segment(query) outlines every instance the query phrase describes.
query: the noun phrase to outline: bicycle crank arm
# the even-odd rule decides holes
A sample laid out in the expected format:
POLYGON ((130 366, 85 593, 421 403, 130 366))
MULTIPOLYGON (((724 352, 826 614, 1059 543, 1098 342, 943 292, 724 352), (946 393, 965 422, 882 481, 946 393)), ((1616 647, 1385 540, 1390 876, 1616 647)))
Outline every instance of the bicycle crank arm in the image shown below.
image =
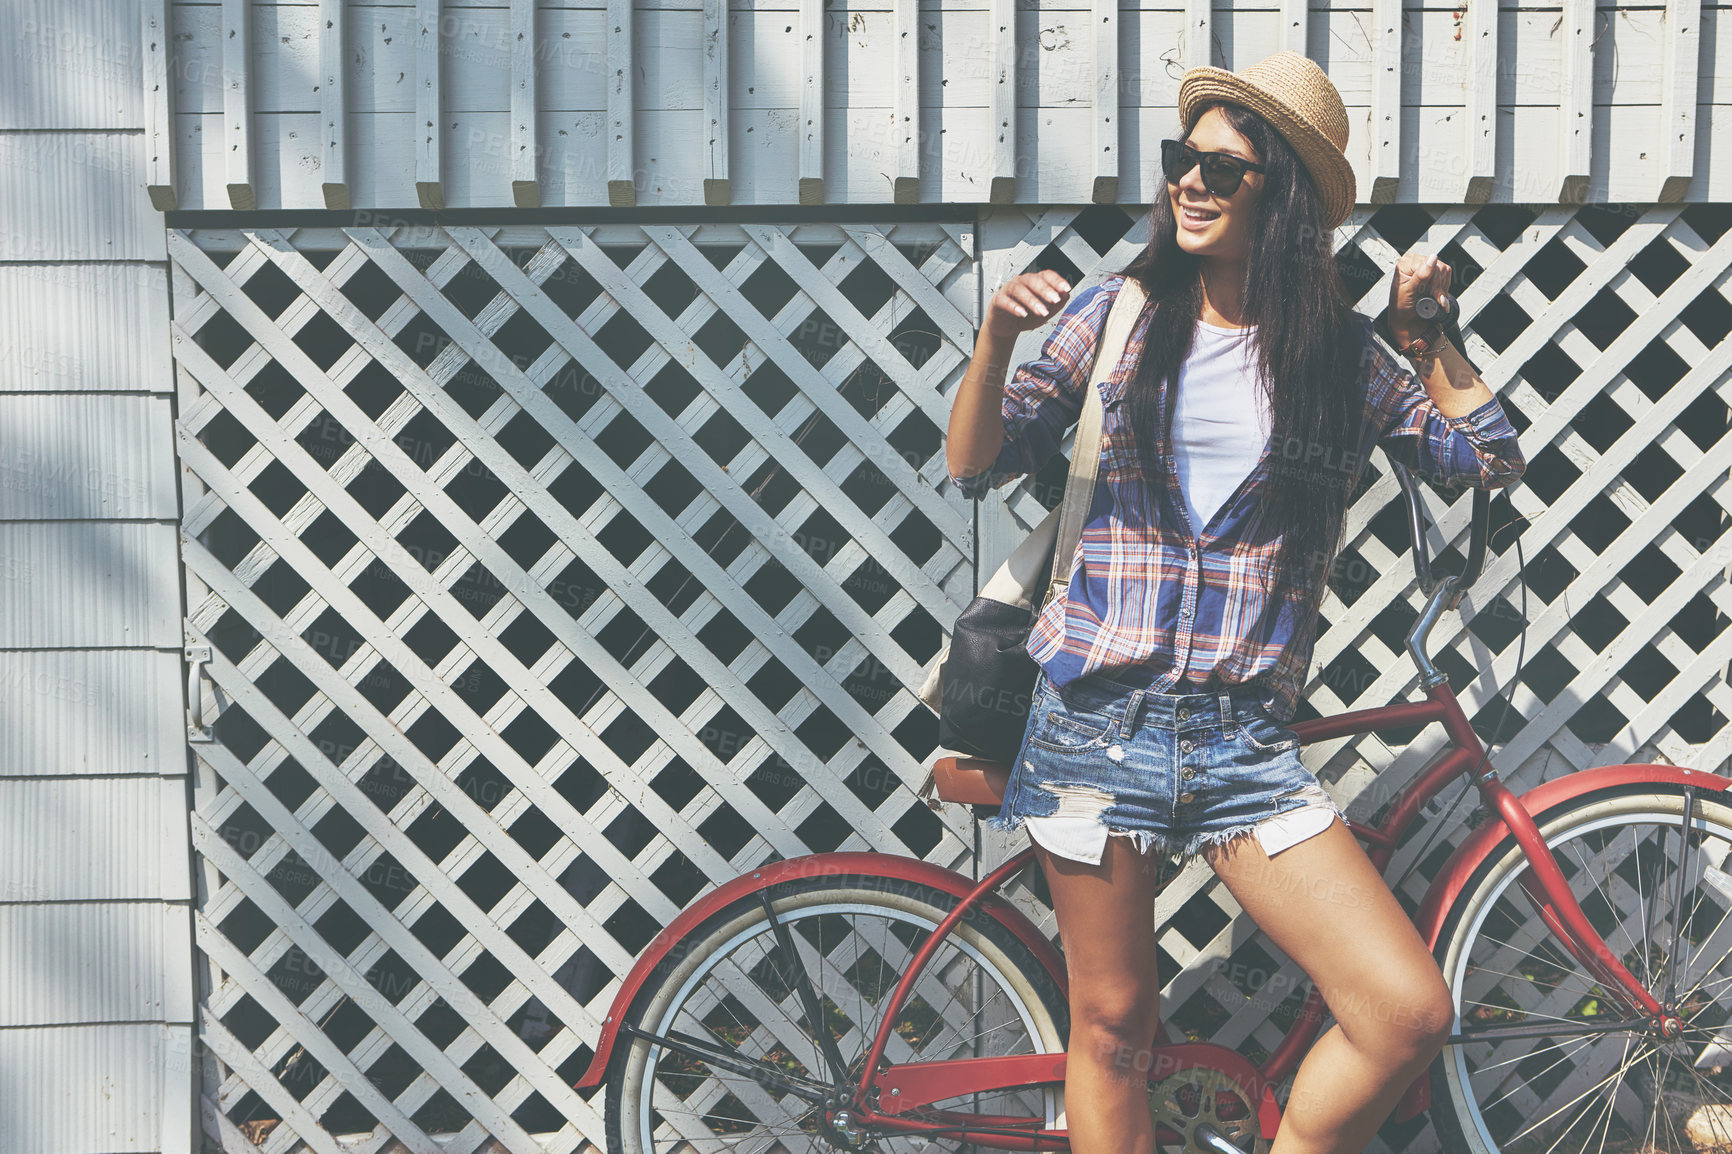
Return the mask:
POLYGON ((751 1078, 765 1089, 790 1094, 818 1105, 825 1105, 833 1095, 832 1090, 817 1083, 794 1079, 783 1073, 771 1070, 761 1065, 728 1053, 697 1038, 678 1032, 665 1036, 644 1030, 630 1023, 622 1023, 618 1032, 644 1039, 676 1052, 691 1054, 716 1067, 751 1078))
POLYGON ((1197 1143, 1215 1154, 1245 1154, 1244 1150, 1206 1124, 1199 1124, 1193 1133, 1193 1137, 1197 1143))

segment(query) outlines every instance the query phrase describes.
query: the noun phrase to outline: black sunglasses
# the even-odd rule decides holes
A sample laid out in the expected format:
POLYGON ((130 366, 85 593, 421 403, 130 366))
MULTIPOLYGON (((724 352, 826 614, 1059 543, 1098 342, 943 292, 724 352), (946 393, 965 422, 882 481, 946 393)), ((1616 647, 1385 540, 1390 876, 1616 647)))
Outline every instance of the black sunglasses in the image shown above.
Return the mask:
POLYGON ((1205 188, 1214 195, 1226 197, 1236 193, 1247 171, 1266 172, 1266 166, 1248 161, 1229 153, 1216 151, 1202 152, 1179 140, 1165 139, 1161 141, 1161 162, 1167 181, 1176 185, 1195 165, 1201 164, 1201 174, 1205 188))

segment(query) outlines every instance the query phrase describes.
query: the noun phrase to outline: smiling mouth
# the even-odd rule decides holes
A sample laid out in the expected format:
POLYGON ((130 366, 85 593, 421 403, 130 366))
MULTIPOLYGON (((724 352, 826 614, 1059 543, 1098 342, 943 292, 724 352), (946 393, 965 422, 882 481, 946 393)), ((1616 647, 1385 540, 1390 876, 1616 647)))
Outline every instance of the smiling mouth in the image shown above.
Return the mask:
POLYGON ((1187 205, 1182 205, 1181 210, 1189 219, 1200 220, 1206 220, 1213 219, 1221 214, 1217 211, 1200 210, 1187 205))

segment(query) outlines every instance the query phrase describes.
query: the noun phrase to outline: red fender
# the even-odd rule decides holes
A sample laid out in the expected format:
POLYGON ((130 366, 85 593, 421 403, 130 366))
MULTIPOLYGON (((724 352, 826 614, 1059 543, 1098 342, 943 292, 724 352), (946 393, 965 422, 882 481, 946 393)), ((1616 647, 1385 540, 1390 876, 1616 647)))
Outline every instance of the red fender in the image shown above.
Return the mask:
MULTIPOLYGON (((1660 764, 1624 764, 1579 771, 1544 783, 1520 795, 1524 808, 1540 822, 1545 812, 1589 792, 1610 786, 1634 783, 1692 785, 1704 790, 1722 792, 1732 786, 1732 780, 1714 773, 1660 764)), ((1473 832, 1454 851, 1428 889, 1413 919, 1429 947, 1435 951, 1445 920, 1473 874, 1493 853, 1500 854, 1514 839, 1507 826, 1497 820, 1491 820, 1473 832)), ((1397 1121, 1404 1121, 1429 1108, 1429 1072, 1415 1078, 1391 1115, 1397 1121)))
MULTIPOLYGON (((788 880, 817 875, 869 875, 920 884, 960 898, 972 891, 979 883, 954 871, 912 857, 867 852, 839 852, 808 855, 767 864, 715 888, 681 911, 647 946, 622 983, 606 1016, 591 1064, 573 1088, 581 1090, 597 1087, 603 1082, 619 1024, 656 966, 664 960, 684 937, 712 915, 747 896, 788 880)), ((1004 926, 1030 949, 1063 993, 1069 989, 1064 962, 1052 944, 1024 914, 996 892, 983 896, 978 909, 1004 926)))

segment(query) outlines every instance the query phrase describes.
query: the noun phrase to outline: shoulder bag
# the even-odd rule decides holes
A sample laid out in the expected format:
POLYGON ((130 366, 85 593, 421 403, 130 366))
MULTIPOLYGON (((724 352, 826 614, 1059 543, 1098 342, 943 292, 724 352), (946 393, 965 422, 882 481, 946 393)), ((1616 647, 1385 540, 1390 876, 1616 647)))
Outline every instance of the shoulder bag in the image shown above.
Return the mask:
POLYGON ((1093 496, 1099 467, 1103 414, 1100 387, 1118 363, 1146 296, 1138 280, 1127 277, 1115 298, 1096 352, 1074 443, 1063 500, 1017 546, 958 617, 950 638, 917 694, 939 717, 939 745, 948 750, 1010 766, 1020 748, 1039 668, 1025 649, 1032 627, 1049 600, 1067 596, 1069 576, 1093 496))

